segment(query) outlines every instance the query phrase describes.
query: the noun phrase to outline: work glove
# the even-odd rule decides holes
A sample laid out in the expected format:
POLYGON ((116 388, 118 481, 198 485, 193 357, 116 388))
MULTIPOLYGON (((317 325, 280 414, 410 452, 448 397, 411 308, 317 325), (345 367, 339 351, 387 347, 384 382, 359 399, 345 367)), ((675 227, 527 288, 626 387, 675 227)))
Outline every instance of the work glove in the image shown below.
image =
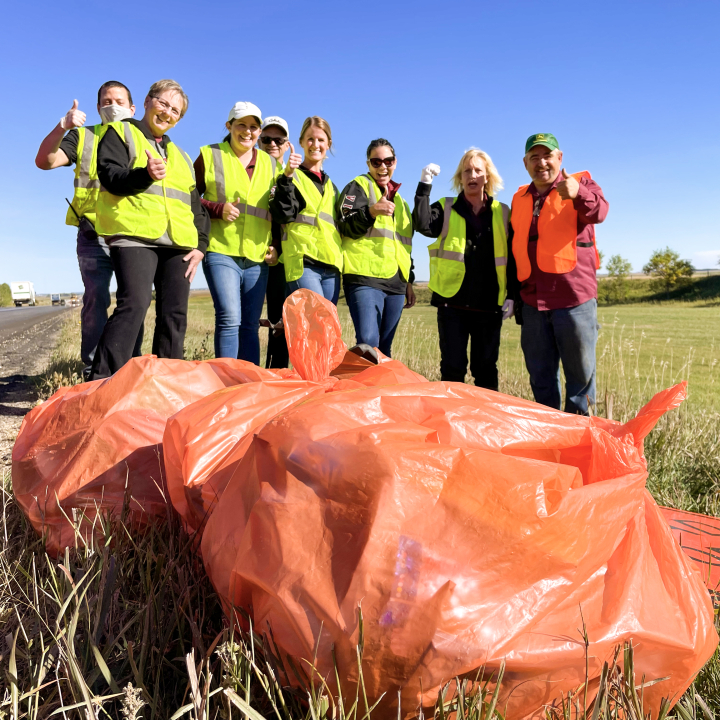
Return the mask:
POLYGON ((514 300, 507 298, 502 307, 502 317, 503 321, 507 320, 513 316, 514 312, 514 300))
POLYGON ((431 184, 434 176, 438 175, 440 172, 440 167, 436 164, 429 164, 422 170, 420 182, 431 184))

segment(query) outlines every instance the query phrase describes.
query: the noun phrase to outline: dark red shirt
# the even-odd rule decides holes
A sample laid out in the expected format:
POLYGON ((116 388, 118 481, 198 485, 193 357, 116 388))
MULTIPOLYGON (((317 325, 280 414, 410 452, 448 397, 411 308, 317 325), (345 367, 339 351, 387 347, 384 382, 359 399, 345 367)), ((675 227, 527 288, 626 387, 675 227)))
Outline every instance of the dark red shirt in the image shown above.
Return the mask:
MULTIPOLYGON (((194 163, 194 167, 196 176, 196 186, 201 196, 205 193, 206 189, 205 178, 205 169, 203 156, 200 154, 194 163)), ((211 219, 222 219, 224 203, 211 201, 201 198, 202 205, 206 208, 211 219)), ((253 148, 252 158, 245 169, 250 180, 252 179, 257 157, 257 149, 253 148)))
MULTIPOLYGON (((531 269, 531 275, 521 283, 520 292, 521 299, 526 303, 540 310, 550 310, 574 307, 597 297, 596 261, 595 249, 592 245, 593 239, 593 225, 603 222, 607 215, 609 206, 599 185, 591 179, 582 176, 577 197, 572 202, 578 214, 577 225, 577 263, 575 268, 566 274, 547 273, 539 269, 537 263, 537 217, 533 217, 529 233, 528 252, 531 269)), ((563 178, 560 172, 549 191, 541 195, 532 182, 527 190, 541 209, 548 194, 563 178)))

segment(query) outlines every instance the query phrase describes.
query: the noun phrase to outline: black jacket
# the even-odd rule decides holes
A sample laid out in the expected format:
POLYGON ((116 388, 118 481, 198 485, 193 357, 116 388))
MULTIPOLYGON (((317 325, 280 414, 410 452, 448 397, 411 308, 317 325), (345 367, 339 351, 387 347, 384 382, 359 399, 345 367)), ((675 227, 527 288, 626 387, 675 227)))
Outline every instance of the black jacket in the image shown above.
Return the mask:
MULTIPOLYGON (((376 221, 369 212, 369 199, 361 185, 354 180, 345 187, 336 204, 336 216, 338 220, 338 229, 341 236, 356 239, 364 236, 376 221)), ((407 282, 414 283, 413 263, 411 258, 411 268, 409 277, 407 281, 403 278, 399 268, 394 277, 385 279, 346 273, 343 277, 344 284, 354 284, 372 287, 390 294, 405 294, 407 282)))
MULTIPOLYGON (((131 168, 128 149, 115 130, 108 130, 99 144, 97 166, 99 179, 103 188, 116 196, 130 196, 140 194, 154 183, 145 167, 131 168)), ((210 219, 202 204, 197 189, 193 189, 191 196, 191 206, 194 217, 194 223, 198 233, 198 249, 205 254, 207 249, 210 226, 210 219)), ((155 144, 155 140, 144 124, 134 119, 129 119, 122 122, 129 122, 139 129, 150 142, 155 144)), ((168 144, 173 141, 165 134, 159 144, 165 154, 168 144)))
MULTIPOLYGON (((489 197, 480 213, 476 215, 461 192, 453 204, 453 209, 466 220, 465 274, 461 287, 454 297, 446 298, 433 292, 432 305, 445 305, 467 309, 496 313, 501 311, 497 301, 499 290, 495 266, 491 203, 493 199, 489 197)), ((428 237, 436 238, 441 235, 443 224, 443 209, 439 201, 430 204, 431 184, 420 182, 417 188, 413 213, 415 230, 428 237)), ((513 300, 518 291, 516 268, 509 241, 507 271, 508 297, 513 300)))
MULTIPOLYGON (((301 193, 293 183, 292 178, 282 174, 272 192, 269 204, 269 211, 275 224, 283 225, 294 221, 297 217, 306 207, 306 203, 301 193)), ((337 196, 338 192, 336 187, 325 172, 321 170, 321 179, 314 173, 301 166, 295 172, 302 171, 313 183, 321 195, 323 195, 326 183, 330 182, 337 196)), ((308 257, 303 257, 304 265, 324 267, 335 267, 308 257)))

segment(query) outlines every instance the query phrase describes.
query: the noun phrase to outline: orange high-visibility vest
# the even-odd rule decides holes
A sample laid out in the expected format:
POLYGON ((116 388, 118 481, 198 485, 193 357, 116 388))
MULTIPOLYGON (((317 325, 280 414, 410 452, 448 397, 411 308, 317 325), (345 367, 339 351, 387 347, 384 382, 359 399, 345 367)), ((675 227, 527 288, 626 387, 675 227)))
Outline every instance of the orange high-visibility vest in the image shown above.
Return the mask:
MULTIPOLYGON (((547 197, 539 214, 537 225, 538 234, 537 251, 537 263, 540 270, 549 273, 561 274, 572 271, 577 263, 577 213, 571 200, 563 200, 554 187, 547 197)), ((523 282, 531 275, 531 267, 528 252, 528 242, 534 203, 532 195, 527 192, 529 185, 519 187, 512 200, 511 219, 513 230, 512 250, 516 261, 518 279, 523 282)), ((591 178, 590 172, 583 171, 572 175, 579 182, 581 177, 591 178)), ((596 268, 600 266, 593 228, 593 244, 596 256, 596 268)))

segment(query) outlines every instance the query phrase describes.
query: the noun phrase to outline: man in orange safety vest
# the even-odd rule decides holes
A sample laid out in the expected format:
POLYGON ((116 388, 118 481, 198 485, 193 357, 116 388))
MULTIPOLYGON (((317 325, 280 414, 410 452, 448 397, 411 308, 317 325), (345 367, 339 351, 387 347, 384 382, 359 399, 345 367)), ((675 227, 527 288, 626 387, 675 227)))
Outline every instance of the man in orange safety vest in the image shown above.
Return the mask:
POLYGON ((603 222, 608 213, 608 205, 599 186, 586 171, 570 174, 562 167, 563 154, 553 134, 539 133, 528 137, 523 162, 533 182, 519 188, 513 197, 511 210, 512 248, 520 284, 520 296, 516 316, 521 326, 521 343, 535 401, 557 409, 561 408, 560 364, 561 360, 566 381, 564 411, 588 415, 588 403, 594 404, 597 330, 597 288, 596 271, 599 267, 599 257, 595 241, 595 224, 603 222))

